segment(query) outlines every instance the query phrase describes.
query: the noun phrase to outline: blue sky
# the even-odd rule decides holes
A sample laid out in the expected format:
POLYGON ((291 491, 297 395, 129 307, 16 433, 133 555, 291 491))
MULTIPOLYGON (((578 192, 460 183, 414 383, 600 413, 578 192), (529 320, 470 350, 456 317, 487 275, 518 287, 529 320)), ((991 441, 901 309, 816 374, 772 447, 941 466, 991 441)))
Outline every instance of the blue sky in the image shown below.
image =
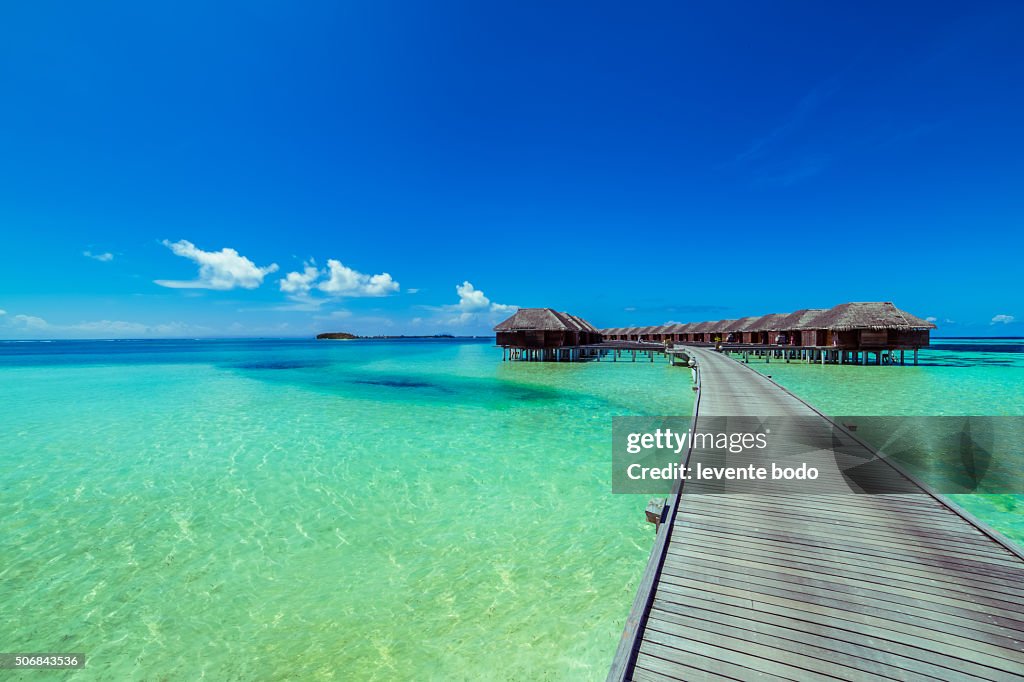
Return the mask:
POLYGON ((371 333, 484 333, 515 306, 556 306, 608 326, 726 318, 861 300, 887 300, 940 324, 939 334, 1023 334, 1024 172, 1024 3, 663 3, 371 3, 14 3, 0 17, 0 216, 0 338, 301 335, 329 329, 371 333))

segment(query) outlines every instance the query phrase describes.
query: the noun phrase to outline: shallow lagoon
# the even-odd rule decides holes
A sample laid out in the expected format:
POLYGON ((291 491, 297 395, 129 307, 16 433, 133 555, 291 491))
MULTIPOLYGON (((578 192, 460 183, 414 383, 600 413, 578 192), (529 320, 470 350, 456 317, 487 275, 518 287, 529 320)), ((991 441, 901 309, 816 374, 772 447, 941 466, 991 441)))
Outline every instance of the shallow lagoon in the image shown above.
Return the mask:
POLYGON ((690 414, 690 372, 660 363, 504 363, 491 342, 140 341, 0 344, 0 548, 5 608, 0 616, 0 637, 11 651, 23 649, 86 652, 90 667, 72 676, 83 679, 132 679, 159 674, 169 679, 342 678, 355 669, 366 679, 604 679, 650 546, 654 528, 644 521, 645 498, 610 495, 610 417, 629 414, 690 414))

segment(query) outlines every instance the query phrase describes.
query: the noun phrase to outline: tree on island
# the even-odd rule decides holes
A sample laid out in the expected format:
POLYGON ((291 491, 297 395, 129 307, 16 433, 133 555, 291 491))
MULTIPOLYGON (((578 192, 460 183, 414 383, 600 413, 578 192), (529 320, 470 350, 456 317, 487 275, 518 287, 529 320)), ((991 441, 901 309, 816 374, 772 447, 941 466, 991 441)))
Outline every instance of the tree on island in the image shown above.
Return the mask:
POLYGON ((354 334, 343 332, 330 332, 328 333, 321 333, 316 336, 316 339, 321 340, 327 339, 328 340, 350 340, 360 338, 354 334))

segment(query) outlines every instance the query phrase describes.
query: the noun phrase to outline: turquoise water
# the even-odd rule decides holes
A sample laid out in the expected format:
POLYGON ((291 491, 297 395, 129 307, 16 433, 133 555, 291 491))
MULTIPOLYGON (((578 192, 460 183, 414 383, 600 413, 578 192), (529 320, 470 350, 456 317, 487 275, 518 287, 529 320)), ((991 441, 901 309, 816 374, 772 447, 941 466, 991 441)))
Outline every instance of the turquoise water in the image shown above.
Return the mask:
POLYGON ((654 530, 644 519, 645 498, 610 495, 611 415, 691 413, 690 372, 661 363, 501 363, 501 352, 482 342, 141 341, 0 343, 0 637, 4 650, 85 652, 89 668, 64 675, 74 679, 604 679, 650 548, 654 530))
MULTIPOLYGON (((917 416, 955 416, 974 415, 1024 416, 1024 339, 933 339, 931 348, 921 351, 918 366, 838 366, 775 361, 767 364, 752 360, 750 366, 764 373, 826 413, 836 415, 917 416)), ((1024 546, 1024 495, 950 495, 952 499, 1013 541, 1024 546)), ((1017 471, 1024 469, 1024 452, 1018 450, 999 454, 1016 462, 1017 471)), ((928 481, 927 462, 916 472, 928 481)))

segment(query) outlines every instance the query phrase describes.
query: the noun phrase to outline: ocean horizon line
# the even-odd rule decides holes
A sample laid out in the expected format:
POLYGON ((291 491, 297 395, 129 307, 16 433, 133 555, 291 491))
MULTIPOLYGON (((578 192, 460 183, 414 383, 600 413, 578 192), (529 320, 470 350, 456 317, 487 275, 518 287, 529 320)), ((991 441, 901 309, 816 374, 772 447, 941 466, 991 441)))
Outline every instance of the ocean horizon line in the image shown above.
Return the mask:
MULTIPOLYGON (((227 340, 318 340, 315 335, 297 335, 295 336, 172 336, 89 338, 61 337, 28 339, 0 338, 0 343, 87 342, 161 341, 204 341, 227 340)), ((477 335, 448 335, 434 334, 418 335, 399 334, 395 335, 361 336, 346 341, 384 341, 430 339, 481 339, 492 338, 495 334, 477 335)), ((1022 340, 1024 336, 990 336, 984 335, 938 336, 932 335, 932 339, 945 339, 949 340, 966 339, 989 339, 1022 340)))

